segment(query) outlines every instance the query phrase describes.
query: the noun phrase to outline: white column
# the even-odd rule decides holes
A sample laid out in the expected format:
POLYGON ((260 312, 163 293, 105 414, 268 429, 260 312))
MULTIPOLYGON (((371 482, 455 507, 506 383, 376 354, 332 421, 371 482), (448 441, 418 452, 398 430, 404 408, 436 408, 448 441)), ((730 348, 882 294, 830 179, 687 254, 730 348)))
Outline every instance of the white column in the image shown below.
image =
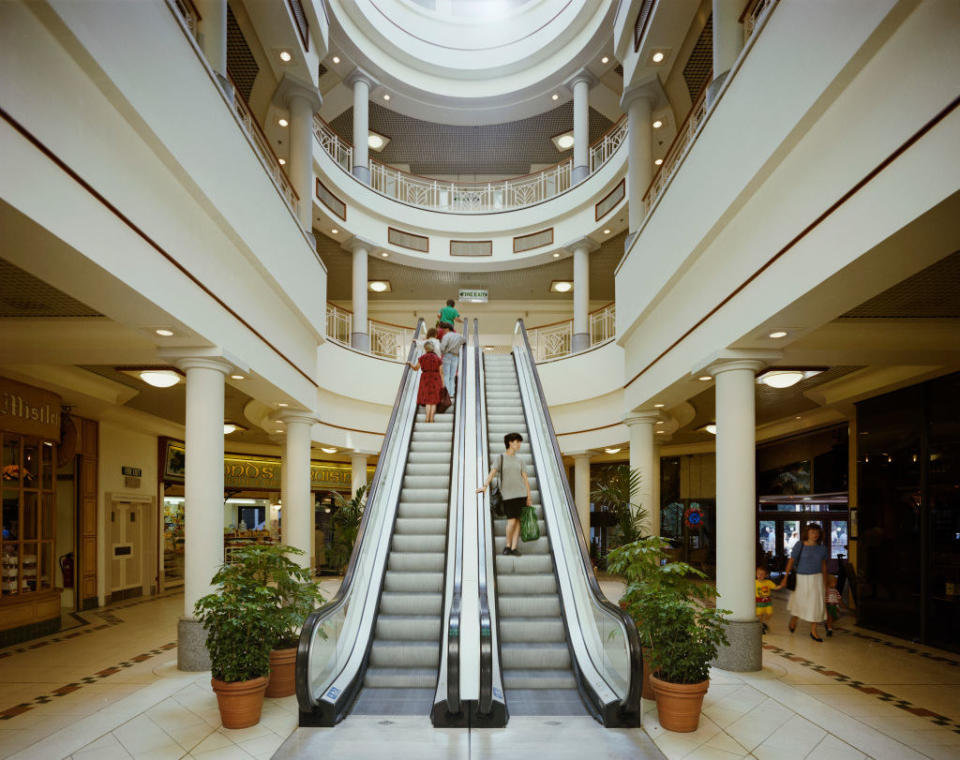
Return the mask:
POLYGON ((312 223, 314 188, 313 155, 313 129, 314 115, 322 106, 322 99, 316 87, 287 73, 283 77, 274 94, 272 101, 277 107, 287 109, 289 116, 289 160, 285 168, 291 183, 299 198, 297 211, 298 219, 303 227, 308 233, 312 231, 312 223))
POLYGON ((369 124, 369 102, 370 92, 376 82, 368 75, 360 69, 355 69, 347 78, 347 82, 353 89, 353 163, 352 172, 354 176, 366 184, 370 184, 369 155, 368 146, 369 124))
POLYGON ((223 562, 224 498, 224 419, 225 377, 231 368, 228 363, 212 358, 180 359, 178 366, 186 372, 185 443, 184 559, 185 563, 184 614, 179 627, 178 648, 178 667, 183 670, 203 670, 209 668, 209 658, 205 648, 205 633, 194 618, 194 606, 199 599, 213 591, 211 579, 223 562))
POLYGON ((355 238, 350 245, 353 254, 352 269, 352 323, 351 346, 361 351, 370 352, 370 340, 368 332, 368 257, 371 246, 368 242, 359 238, 355 238))
POLYGON ((574 282, 573 293, 574 307, 573 320, 572 351, 576 352, 588 349, 590 345, 589 324, 588 326, 590 276, 589 275, 589 248, 585 245, 579 245, 574 248, 574 282))
POLYGON ((627 193, 629 205, 629 230, 632 235, 638 230, 645 216, 643 199, 653 175, 652 140, 652 111, 655 98, 654 88, 644 86, 627 90, 620 103, 627 112, 628 122, 627 140, 629 149, 628 160, 627 193))
POLYGON ((573 126, 574 138, 572 180, 574 184, 580 182, 589 175, 589 91, 594 78, 587 70, 581 70, 567 83, 573 95, 573 126))
POLYGON ((659 417, 658 412, 640 412, 627 415, 624 420, 629 430, 630 460, 630 469, 640 472, 639 492, 636 496, 636 501, 645 511, 647 516, 644 521, 644 533, 651 535, 660 535, 659 481, 659 448, 655 442, 656 423, 659 417))
POLYGON ((232 92, 227 75, 227 0, 195 0, 195 5, 201 17, 198 26, 198 42, 209 64, 217 75, 223 85, 227 85, 227 89, 232 92))
POLYGON ((713 64, 713 78, 708 90, 707 102, 709 106, 737 58, 743 46, 743 31, 739 19, 744 7, 744 0, 712 0, 712 18, 713 38, 712 42, 713 64))
POLYGON ((283 474, 282 483, 283 490, 282 495, 283 513, 282 540, 284 544, 302 550, 305 554, 292 559, 303 567, 310 568, 313 529, 313 505, 310 487, 310 454, 311 430, 314 419, 305 413, 287 412, 279 416, 285 421, 286 434, 282 465, 283 474))
POLYGON ((590 543, 590 520, 591 516, 590 507, 591 500, 590 495, 591 490, 590 473, 591 455, 587 453, 576 453, 574 457, 574 499, 581 525, 588 547, 590 543))
POLYGON ((355 495, 360 487, 367 485, 367 455, 360 453, 353 453, 351 456, 351 495, 355 495))
POLYGON ((760 624, 756 622, 754 589, 756 544, 755 419, 755 373, 764 366, 761 361, 750 359, 733 359, 715 363, 707 371, 716 378, 716 569, 717 590, 720 596, 718 606, 731 611, 727 633, 731 644, 721 649, 718 661, 720 667, 736 671, 755 670, 761 668, 761 651, 760 624))

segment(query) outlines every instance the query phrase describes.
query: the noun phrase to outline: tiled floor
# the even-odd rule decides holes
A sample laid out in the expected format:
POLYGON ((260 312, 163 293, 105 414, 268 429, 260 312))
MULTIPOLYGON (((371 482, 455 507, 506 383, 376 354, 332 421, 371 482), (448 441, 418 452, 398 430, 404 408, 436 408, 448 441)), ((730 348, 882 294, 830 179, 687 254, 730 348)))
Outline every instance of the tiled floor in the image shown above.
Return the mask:
MULTIPOLYGON (((259 726, 234 732, 222 728, 207 674, 177 672, 174 641, 182 597, 173 597, 125 602, 111 608, 82 614, 89 624, 31 643, 0 650, 0 758, 158 758, 286 758, 322 756, 511 759, 540 754, 558 760, 589 757, 624 758, 656 757, 661 752, 670 760, 807 758, 811 760, 960 758, 960 656, 855 629, 847 619, 833 638, 816 644, 802 631, 787 633, 783 599, 777 598, 771 633, 765 637, 764 671, 748 675, 714 670, 698 732, 674 734, 659 727, 654 703, 644 703, 643 730, 605 730, 586 717, 513 717, 505 730, 432 729, 426 717, 353 716, 335 728, 298 730, 296 699, 267 700, 259 726)), ((618 583, 601 583, 612 599, 620 593, 618 583)), ((327 581, 324 594, 332 596, 337 583, 327 581)))

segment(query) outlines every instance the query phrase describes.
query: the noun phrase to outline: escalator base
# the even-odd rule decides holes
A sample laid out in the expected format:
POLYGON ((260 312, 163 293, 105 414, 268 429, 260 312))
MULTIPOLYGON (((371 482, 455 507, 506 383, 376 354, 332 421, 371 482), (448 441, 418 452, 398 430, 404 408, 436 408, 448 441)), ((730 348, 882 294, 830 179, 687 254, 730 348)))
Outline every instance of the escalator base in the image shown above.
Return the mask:
POLYGON ((511 716, 544 716, 549 715, 560 716, 589 715, 579 694, 576 689, 509 689, 506 694, 508 708, 511 716))
POLYGON ((354 715, 429 715, 433 705, 435 689, 401 688, 362 688, 350 714, 354 715))

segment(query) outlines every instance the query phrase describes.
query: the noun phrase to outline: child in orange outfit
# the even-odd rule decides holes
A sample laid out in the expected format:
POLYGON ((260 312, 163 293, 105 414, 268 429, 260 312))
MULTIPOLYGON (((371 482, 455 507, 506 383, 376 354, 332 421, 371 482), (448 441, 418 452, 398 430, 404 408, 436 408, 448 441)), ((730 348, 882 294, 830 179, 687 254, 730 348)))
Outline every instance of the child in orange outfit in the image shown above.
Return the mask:
POLYGON ((756 615, 762 624, 762 632, 765 634, 768 630, 768 626, 764 619, 772 616, 773 611, 771 594, 776 585, 773 581, 767 579, 767 572, 765 568, 759 567, 756 570, 755 593, 756 615))

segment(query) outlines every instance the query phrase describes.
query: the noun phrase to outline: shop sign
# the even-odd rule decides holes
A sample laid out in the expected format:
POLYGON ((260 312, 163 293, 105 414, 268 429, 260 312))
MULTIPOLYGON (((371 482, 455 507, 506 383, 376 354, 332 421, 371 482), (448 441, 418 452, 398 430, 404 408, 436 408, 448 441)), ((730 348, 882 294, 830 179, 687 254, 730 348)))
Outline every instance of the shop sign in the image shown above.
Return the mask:
POLYGON ((135 477, 137 478, 142 477, 142 469, 129 466, 121 466, 121 475, 129 477, 135 477))
POLYGON ((0 377, 0 430, 34 437, 49 441, 60 442, 61 399, 57 394, 5 378, 0 377))
POLYGON ((459 292, 458 300, 462 302, 483 303, 488 303, 488 290, 484 289, 461 289, 459 292))
MULTIPOLYGON (((280 460, 249 456, 235 455, 226 455, 224 459, 224 488, 229 489, 280 490, 281 484, 282 465, 280 460)), ((351 485, 351 466, 344 464, 325 464, 311 463, 311 490, 349 490, 351 485)), ((164 479, 182 481, 185 473, 185 451, 184 444, 176 442, 168 442, 165 456, 164 479)), ((368 478, 372 468, 368 468, 368 478)))

